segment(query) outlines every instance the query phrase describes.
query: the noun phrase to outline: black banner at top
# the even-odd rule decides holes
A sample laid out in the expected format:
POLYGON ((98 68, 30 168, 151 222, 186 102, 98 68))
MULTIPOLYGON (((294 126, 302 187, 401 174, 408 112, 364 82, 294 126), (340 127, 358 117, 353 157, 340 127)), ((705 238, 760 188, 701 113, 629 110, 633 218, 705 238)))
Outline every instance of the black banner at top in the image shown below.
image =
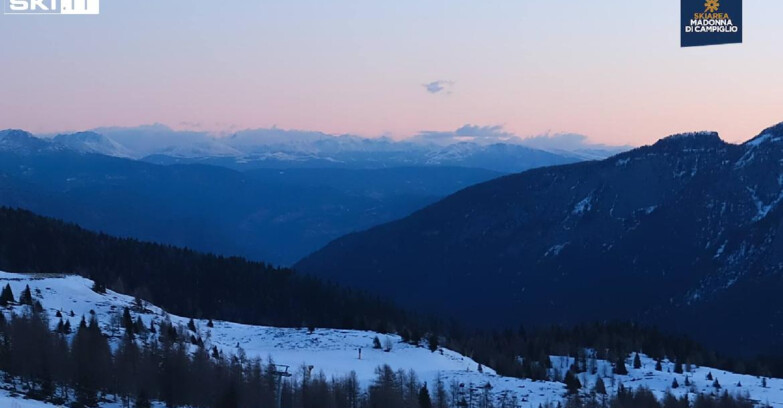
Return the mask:
POLYGON ((681 47, 742 43, 742 0, 681 0, 681 47))

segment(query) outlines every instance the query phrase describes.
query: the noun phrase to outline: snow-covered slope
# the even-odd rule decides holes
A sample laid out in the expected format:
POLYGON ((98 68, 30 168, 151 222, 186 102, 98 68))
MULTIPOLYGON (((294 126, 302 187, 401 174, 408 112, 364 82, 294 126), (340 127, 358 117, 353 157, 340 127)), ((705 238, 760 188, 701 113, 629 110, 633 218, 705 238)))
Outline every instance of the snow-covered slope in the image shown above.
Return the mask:
POLYGON ((53 142, 63 145, 72 150, 83 153, 89 153, 106 155, 115 157, 130 158, 134 155, 130 150, 111 139, 103 135, 93 132, 80 132, 71 134, 60 134, 53 138, 53 142))
MULTIPOLYGON (((425 347, 416 347, 402 342, 399 336, 379 334, 374 332, 317 328, 311 335, 306 328, 278 328, 214 321, 214 328, 209 328, 206 320, 195 320, 198 331, 209 349, 215 346, 224 353, 238 353, 240 346, 249 358, 259 357, 265 360, 270 357, 277 364, 289 365, 294 373, 304 364, 314 366, 313 373, 322 371, 327 377, 343 376, 354 370, 362 386, 368 386, 374 377, 374 369, 386 363, 395 370, 414 370, 421 380, 433 383, 439 374, 446 384, 456 381, 466 387, 492 385, 494 394, 514 392, 521 399, 543 403, 560 400, 565 390, 563 384, 554 382, 538 382, 497 376, 492 369, 484 367, 478 372, 478 362, 447 349, 432 353, 425 347), (383 344, 388 339, 394 344, 390 352, 373 349, 373 340, 377 335, 383 344), (361 347, 362 359, 357 358, 361 347)), ((93 281, 76 276, 28 275, 0 272, 0 288, 9 283, 16 297, 29 284, 34 298, 39 300, 48 314, 53 328, 60 320, 55 316, 59 310, 65 319, 70 319, 72 327, 77 327, 82 316, 89 317, 92 310, 96 315, 104 332, 119 341, 122 331, 117 323, 125 307, 134 308, 134 297, 108 291, 103 295, 92 291, 93 281)), ((189 318, 172 315, 153 305, 146 305, 144 314, 133 313, 133 319, 139 314, 147 327, 153 321, 158 322, 167 319, 185 329, 189 318)))
MULTIPOLYGON (((313 365, 315 373, 321 371, 328 376, 343 376, 354 370, 364 388, 371 383, 376 367, 387 364, 396 370, 414 370, 421 379, 432 384, 439 374, 448 387, 452 382, 477 389, 490 384, 492 395, 496 398, 515 396, 526 407, 536 407, 541 403, 562 401, 566 390, 562 383, 525 380, 500 376, 486 366, 479 373, 478 362, 445 348, 432 353, 425 347, 417 347, 403 343, 398 336, 362 331, 317 328, 312 334, 305 328, 277 328, 216 321, 211 329, 204 320, 196 320, 197 331, 209 348, 216 346, 224 353, 244 353, 251 358, 273 359, 275 363, 290 365, 295 375, 301 365, 313 365), (383 344, 387 339, 394 345, 390 353, 372 348, 373 340, 377 335, 383 344), (363 356, 359 360, 359 348, 363 356)), ((734 394, 746 394, 753 400, 775 407, 783 407, 783 380, 767 379, 765 389, 760 378, 732 373, 700 366, 684 374, 674 374, 673 363, 664 360, 662 371, 655 371, 655 361, 642 355, 642 369, 633 369, 629 355, 627 376, 613 375, 611 363, 595 360, 595 374, 583 373, 577 375, 587 392, 592 389, 598 376, 602 377, 610 394, 621 384, 627 388, 647 387, 660 396, 669 390, 676 395, 717 392, 712 381, 706 379, 708 373, 719 380, 722 389, 734 394), (681 386, 674 390, 670 388, 675 378, 681 386), (686 375, 692 387, 684 386, 686 375)), ((110 291, 102 295, 92 290, 93 281, 77 276, 29 275, 0 272, 0 286, 10 285, 16 297, 29 284, 35 299, 41 302, 54 327, 60 319, 56 317, 58 311, 76 327, 82 317, 95 313, 105 333, 117 341, 122 333, 119 318, 125 307, 134 308, 134 298, 110 291)), ((168 319, 185 330, 189 319, 168 314, 160 308, 146 304, 144 312, 133 312, 133 317, 140 316, 146 325, 168 319)), ((21 408, 44 408, 51 405, 17 400, 0 391, 0 407, 16 403, 21 408)), ((559 378, 565 373, 573 361, 569 358, 554 356, 552 374, 559 378)), ((23 313, 22 306, 14 306, 3 313, 23 313)))

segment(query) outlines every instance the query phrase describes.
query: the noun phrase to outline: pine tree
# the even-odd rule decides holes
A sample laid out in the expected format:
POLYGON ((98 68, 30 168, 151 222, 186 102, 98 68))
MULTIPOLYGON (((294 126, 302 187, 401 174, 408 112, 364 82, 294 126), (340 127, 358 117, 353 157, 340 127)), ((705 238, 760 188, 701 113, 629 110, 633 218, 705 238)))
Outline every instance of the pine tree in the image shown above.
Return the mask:
POLYGON ((31 291, 29 287, 29 285, 27 285, 20 295, 19 302, 20 304, 27 305, 33 305, 33 301, 31 291))
POLYGON ((676 378, 675 378, 672 383, 671 388, 673 389, 675 389, 679 388, 679 383, 678 383, 676 378))
POLYGON ((642 366, 641 360, 638 351, 635 355, 634 359, 633 364, 634 369, 640 369, 642 366))
POLYGON ((713 380, 713 376, 711 372, 709 372, 706 377, 706 379, 711 381, 713 380))
POLYGON ((129 309, 126 307, 124 309, 122 322, 127 336, 133 339, 135 331, 135 326, 129 309))
POLYGON ((137 316, 136 320, 134 324, 134 332, 138 334, 143 334, 145 333, 147 329, 144 324, 140 316, 137 316))
POLYGON ((430 352, 434 352, 437 351, 439 345, 438 336, 434 333, 429 336, 428 343, 430 352))
POLYGON ((106 292, 106 285, 98 280, 95 280, 91 289, 95 292, 99 294, 105 294, 106 292))
POLYGON ((434 408, 448 408, 448 393, 445 387, 444 382, 439 372, 436 381, 436 386, 435 395, 434 408))
POLYGON ((427 384, 425 383, 423 387, 420 390, 418 396, 419 408, 432 408, 432 404, 429 392, 427 388, 427 384))
POLYGON ((197 331, 194 320, 191 318, 188 323, 187 326, 190 331, 195 332, 197 331))
POLYGON ((564 382, 567 389, 568 393, 572 394, 576 394, 582 387, 582 385, 578 378, 573 374, 571 370, 570 370, 565 373, 564 382))
POLYGON ((678 360, 675 364, 674 371, 674 373, 678 374, 682 374, 683 372, 683 366, 682 362, 678 360))
POLYGON ((686 387, 688 387, 692 384, 691 383, 689 379, 690 378, 686 376, 685 379, 685 383, 684 383, 686 387))
POLYGON ((617 361, 614 368, 614 373, 618 375, 627 375, 628 373, 624 358, 620 356, 617 361))
POLYGON ((717 378, 716 377, 713 383, 713 387, 716 389, 720 389, 722 388, 717 378))
POLYGON ((597 394, 606 395, 606 391, 605 384, 602 378, 599 376, 596 381, 595 385, 594 386, 594 392, 597 394))
POLYGON ((2 294, 0 294, 0 306, 6 306, 10 303, 16 302, 10 285, 11 284, 7 284, 2 291, 2 294))
POLYGON ((207 327, 212 328, 214 328, 214 324, 212 320, 213 319, 209 319, 207 325, 207 327))
POLYGON ((655 370, 658 371, 662 371, 662 364, 660 359, 659 359, 657 360, 656 361, 655 370))
POLYGON ((380 340, 376 335, 373 340, 373 348, 376 349, 380 349, 382 348, 380 340))
POLYGON ((762 388, 767 388, 767 381, 766 377, 762 377, 762 388))
POLYGON ((484 372, 482 364, 479 363, 478 366, 477 370, 479 373, 483 373, 484 372))

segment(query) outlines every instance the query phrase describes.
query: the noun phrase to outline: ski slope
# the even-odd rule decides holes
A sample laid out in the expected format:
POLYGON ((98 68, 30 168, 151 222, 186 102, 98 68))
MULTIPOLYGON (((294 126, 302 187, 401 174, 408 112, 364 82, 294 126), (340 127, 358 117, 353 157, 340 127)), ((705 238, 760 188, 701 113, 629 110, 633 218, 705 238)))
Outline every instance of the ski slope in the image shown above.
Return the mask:
MULTIPOLYGON (((404 343, 399 336, 379 334, 371 331, 342 330, 318 328, 312 333, 303 328, 281 328, 247 325, 215 320, 211 329, 205 320, 194 320, 198 332, 208 348, 216 347, 223 353, 244 353, 250 358, 272 359, 275 363, 289 365, 294 375, 301 375, 304 366, 314 366, 311 372, 340 377, 355 372, 363 388, 371 385, 376 367, 386 364, 396 370, 415 371, 420 380, 433 384, 439 375, 448 388, 453 384, 483 392, 488 383, 491 387, 488 392, 495 398, 516 396, 523 406, 535 408, 541 404, 562 402, 565 397, 565 386, 559 382, 536 381, 499 376, 489 366, 478 372, 478 362, 444 347, 435 352, 404 343), (391 342, 393 346, 390 352, 373 348, 373 340, 376 336, 384 343, 391 342)), ((633 369, 631 355, 627 362, 629 375, 612 375, 612 366, 608 361, 596 360, 595 374, 584 373, 577 374, 587 394, 592 389, 598 376, 602 377, 610 395, 621 384, 627 388, 645 387, 662 397, 667 390, 675 395, 727 392, 746 396, 761 404, 783 408, 783 379, 767 379, 767 388, 763 387, 761 378, 704 367, 694 367, 692 373, 674 374, 673 363, 664 360, 662 371, 655 371, 655 361, 642 355, 642 369, 633 369), (708 373, 719 380, 722 388, 716 391, 712 381, 705 379, 708 373), (675 377, 681 385, 672 391, 671 385, 675 377), (684 386, 686 375, 693 386, 684 386)), ((118 319, 126 306, 134 311, 134 301, 132 297, 108 290, 104 295, 92 291, 93 281, 77 276, 33 275, 0 272, 0 287, 10 284, 16 299, 28 284, 34 298, 41 302, 52 326, 56 326, 59 320, 56 316, 58 310, 76 329, 82 316, 88 317, 94 311, 104 332, 117 344, 123 333, 118 319)), ((186 331, 189 318, 172 315, 153 305, 146 304, 143 313, 132 312, 134 320, 139 315, 146 325, 168 320, 186 331)), ((35 401, 17 400, 5 393, 0 395, 0 407, 35 408, 52 407, 35 401)), ((562 377, 574 360, 567 357, 552 356, 552 375, 562 377)), ((12 306, 3 311, 7 316, 11 313, 24 313, 26 306, 12 306)))

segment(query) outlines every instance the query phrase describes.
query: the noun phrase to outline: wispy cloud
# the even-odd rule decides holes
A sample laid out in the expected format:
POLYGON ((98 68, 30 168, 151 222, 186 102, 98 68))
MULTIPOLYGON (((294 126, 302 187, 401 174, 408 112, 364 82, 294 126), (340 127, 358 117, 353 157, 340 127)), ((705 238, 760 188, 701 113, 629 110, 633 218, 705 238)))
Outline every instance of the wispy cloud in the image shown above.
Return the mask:
POLYGON ((591 142, 587 136, 575 133, 545 133, 545 134, 529 137, 522 140, 521 144, 538 149, 549 150, 577 151, 582 150, 606 150, 619 152, 631 148, 631 146, 612 146, 601 144, 591 142))
POLYGON ((454 85, 454 81, 442 80, 438 80, 428 83, 422 85, 429 93, 434 94, 444 93, 445 94, 451 94, 451 89, 454 85))
POLYGON ((482 144, 503 143, 516 143, 520 141, 518 137, 512 133, 505 131, 503 127, 499 125, 491 126, 480 126, 467 124, 453 131, 423 131, 416 135, 411 140, 415 141, 442 144, 449 144, 461 142, 473 142, 482 144))

